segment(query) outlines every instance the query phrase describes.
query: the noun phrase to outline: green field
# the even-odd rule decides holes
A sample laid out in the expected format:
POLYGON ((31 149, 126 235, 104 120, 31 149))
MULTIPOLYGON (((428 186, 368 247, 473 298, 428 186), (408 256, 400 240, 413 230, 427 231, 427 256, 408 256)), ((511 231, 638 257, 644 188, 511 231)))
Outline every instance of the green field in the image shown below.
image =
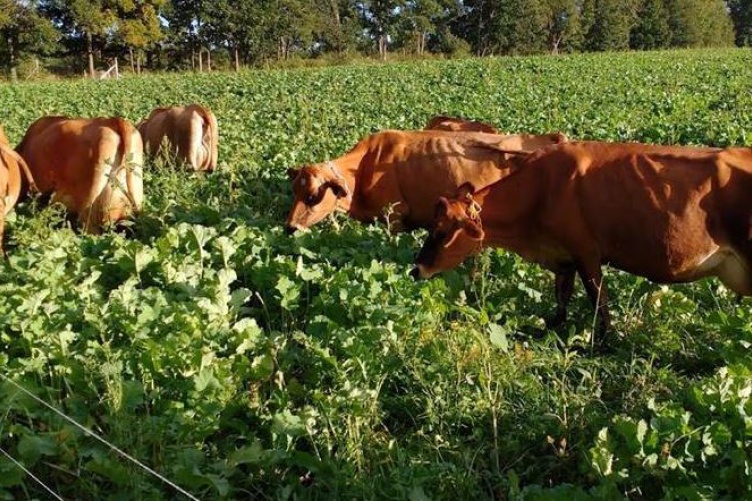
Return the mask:
MULTIPOLYGON (((437 61, 308 70, 153 76, 118 81, 34 83, 0 87, 1 121, 14 144, 33 120, 48 113, 81 116, 121 115, 136 122, 158 105, 198 102, 213 108, 220 127, 220 167, 211 176, 179 172, 160 161, 145 168, 145 210, 133 224, 133 237, 111 232, 89 237, 70 230, 59 207, 40 208, 30 201, 19 205, 7 224, 9 261, 0 264, 0 446, 66 499, 181 499, 180 494, 26 396, 4 378, 15 381, 201 499, 562 499, 607 498, 664 499, 749 498, 752 494, 752 312, 750 299, 739 303, 716 279, 667 288, 610 269, 607 276, 614 326, 621 339, 610 355, 592 354, 587 345, 594 313, 578 282, 566 332, 542 331, 542 318, 554 309, 552 275, 510 254, 493 250, 436 279, 415 283, 407 273, 426 233, 391 235, 383 224, 363 225, 340 216, 293 238, 282 230, 292 196, 285 168, 339 156, 365 135, 384 128, 420 129, 430 116, 441 113, 488 121, 509 132, 561 131, 573 138, 715 145, 752 145, 752 50, 728 50, 437 61)), ((0 455, 0 499, 46 498, 47 494, 8 459, 0 455)))

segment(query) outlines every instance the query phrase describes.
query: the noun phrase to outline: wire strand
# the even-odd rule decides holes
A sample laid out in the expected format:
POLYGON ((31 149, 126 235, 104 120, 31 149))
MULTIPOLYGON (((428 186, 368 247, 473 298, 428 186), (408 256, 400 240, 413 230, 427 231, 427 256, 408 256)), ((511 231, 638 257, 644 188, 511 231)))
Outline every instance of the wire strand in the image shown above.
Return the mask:
POLYGON ((32 478, 36 482, 48 492, 51 496, 60 501, 64 501, 64 499, 37 477, 21 463, 13 458, 9 453, 4 450, 5 449, 0 448, 0 452, 4 455, 19 468, 32 478))
POLYGON ((162 475, 108 441, 87 428, 32 393, 5 375, 0 373, 0 377, 7 381, 37 402, 41 404, 75 426, 86 434, 98 440, 109 447, 121 456, 135 464, 174 489, 193 501, 200 501, 199 499, 162 475))

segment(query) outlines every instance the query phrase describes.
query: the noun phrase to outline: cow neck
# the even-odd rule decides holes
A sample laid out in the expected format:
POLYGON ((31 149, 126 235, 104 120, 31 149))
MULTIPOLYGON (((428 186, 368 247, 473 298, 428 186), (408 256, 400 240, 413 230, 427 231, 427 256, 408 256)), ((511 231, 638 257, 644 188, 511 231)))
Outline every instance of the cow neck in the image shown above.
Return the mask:
POLYGON ((346 186, 347 194, 345 197, 338 199, 337 205, 337 209, 342 211, 349 212, 351 207, 356 186, 356 175, 359 164, 360 157, 351 159, 347 156, 334 160, 327 161, 324 165, 326 176, 332 180, 337 180, 346 186))
POLYGON ((480 217, 484 235, 483 245, 487 247, 496 247, 512 244, 529 232, 534 231, 532 227, 534 222, 531 218, 534 207, 537 203, 537 194, 541 191, 534 189, 524 189, 531 182, 541 183, 542 179, 533 179, 523 173, 524 168, 519 168, 514 170, 505 178, 479 191, 473 195, 473 199, 480 209, 480 217))

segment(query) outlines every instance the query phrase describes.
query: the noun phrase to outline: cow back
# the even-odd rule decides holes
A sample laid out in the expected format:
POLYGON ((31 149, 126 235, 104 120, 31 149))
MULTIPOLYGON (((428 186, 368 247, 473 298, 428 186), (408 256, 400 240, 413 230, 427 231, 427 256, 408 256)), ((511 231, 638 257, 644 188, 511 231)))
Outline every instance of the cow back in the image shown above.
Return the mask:
POLYGON ((139 129, 142 135, 147 152, 151 155, 156 155, 162 152, 190 165, 195 170, 211 170, 216 169, 218 145, 217 121, 214 115, 210 110, 198 105, 190 105, 177 107, 159 108, 151 112, 148 119, 139 125, 139 129))
POLYGON ((374 210, 381 211, 394 204, 403 204, 402 210, 414 226, 429 227, 433 219, 435 205, 440 197, 452 197, 459 187, 468 182, 479 189, 497 181, 509 173, 514 167, 507 150, 520 150, 524 147, 552 145, 561 140, 558 134, 537 139, 481 133, 402 132, 388 131, 375 136, 370 147, 372 153, 364 156, 364 163, 358 178, 357 199, 361 207, 370 207, 374 210))
POLYGON ((142 172, 143 148, 139 133, 131 123, 119 118, 100 118, 88 120, 47 117, 32 124, 19 147, 19 152, 26 161, 40 192, 53 194, 53 200, 60 202, 78 216, 86 231, 95 232, 106 222, 119 220, 140 208, 143 198, 142 172))
POLYGON ((495 134, 499 133, 497 129, 491 125, 482 122, 464 119, 456 117, 451 117, 443 115, 439 115, 431 118, 423 129, 426 130, 440 130, 458 132, 482 132, 495 134))

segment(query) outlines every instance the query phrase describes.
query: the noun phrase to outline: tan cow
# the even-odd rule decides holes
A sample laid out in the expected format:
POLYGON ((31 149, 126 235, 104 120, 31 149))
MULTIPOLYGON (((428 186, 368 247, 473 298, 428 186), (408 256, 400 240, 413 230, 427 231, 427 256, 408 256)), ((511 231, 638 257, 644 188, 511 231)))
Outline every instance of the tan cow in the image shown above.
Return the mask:
POLYGON ((166 147, 168 152, 189 165, 195 170, 214 171, 217 165, 218 145, 218 130, 217 121, 213 113, 207 108, 193 104, 182 107, 174 107, 158 108, 152 111, 148 118, 139 124, 138 128, 142 136, 147 153, 153 156, 157 154, 166 147))
POLYGON ((103 224, 120 220, 141 209, 143 197, 143 147, 140 135, 132 124, 121 118, 72 119, 58 116, 40 118, 29 127, 17 150, 26 161, 41 194, 52 194, 52 200, 60 202, 76 215, 84 230, 93 233, 99 232, 103 224))
POLYGON ((423 130, 442 130, 458 132, 482 132, 495 134, 499 134, 499 131, 491 125, 482 122, 463 119, 461 118, 438 115, 430 119, 423 130))
POLYGON ((4 129, 1 125, 0 128, 0 144, 3 145, 10 146, 10 143, 5 133, 4 129))
POLYGON ((367 222, 383 216, 389 211, 393 230, 399 230, 429 226, 433 218, 435 204, 440 196, 451 196, 461 184, 469 181, 479 186, 490 184, 509 172, 508 154, 499 150, 532 150, 567 140, 562 134, 505 136, 480 133, 456 133, 444 131, 385 131, 374 134, 359 142, 351 151, 334 160, 287 171, 293 182, 294 202, 288 218, 286 227, 289 232, 309 227, 336 210, 344 211, 357 220, 367 222))
POLYGON ((5 255, 3 244, 5 218, 12 209, 18 200, 21 192, 22 187, 24 183, 29 191, 36 192, 36 187, 28 167, 24 161, 10 146, 1 126, 0 129, 0 251, 5 255))
POLYGON ((741 295, 752 295, 752 148, 716 149, 588 142, 573 142, 543 149, 514 161, 520 166, 507 177, 478 191, 467 185, 460 188, 455 200, 440 199, 433 230, 417 257, 413 276, 427 278, 436 273, 456 266, 483 247, 503 247, 556 273, 557 312, 550 325, 565 321, 567 305, 572 294, 575 272, 579 275, 598 314, 600 330, 606 330, 609 325, 608 299, 600 267, 606 264, 660 283, 690 282, 707 276, 716 276, 729 288, 741 295))

